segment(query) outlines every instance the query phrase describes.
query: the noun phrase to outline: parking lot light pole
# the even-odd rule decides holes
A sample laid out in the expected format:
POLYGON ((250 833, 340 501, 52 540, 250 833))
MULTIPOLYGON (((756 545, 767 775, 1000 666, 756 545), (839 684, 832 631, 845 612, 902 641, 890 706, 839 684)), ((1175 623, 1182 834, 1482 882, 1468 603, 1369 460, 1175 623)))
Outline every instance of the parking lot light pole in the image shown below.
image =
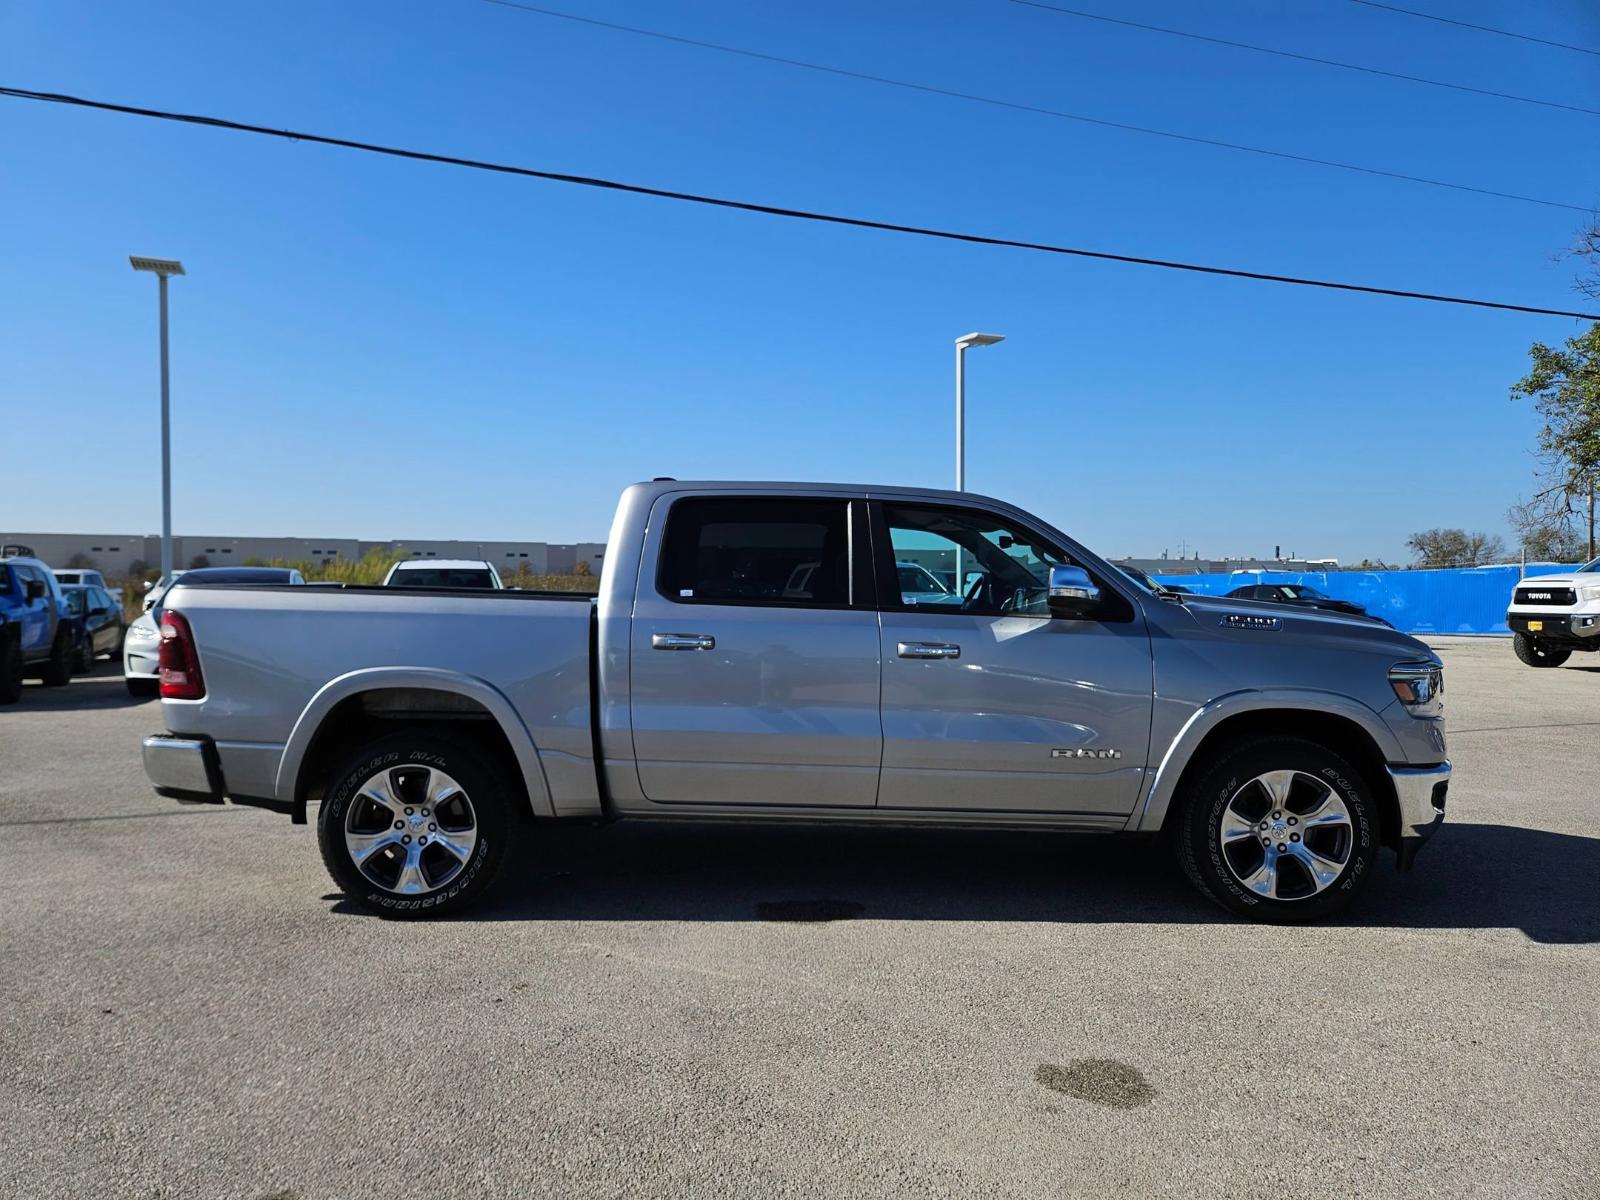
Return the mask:
POLYGON ((1004 335, 974 332, 958 338, 955 343, 956 351, 956 490, 965 491, 965 353, 968 348, 994 345, 1004 340, 1004 335))
POLYGON ((162 510, 161 575, 163 582, 171 582, 173 568, 171 505, 169 357, 168 346, 168 276, 187 274, 180 261, 131 256, 129 262, 135 270, 157 273, 159 283, 159 317, 161 404, 162 510))

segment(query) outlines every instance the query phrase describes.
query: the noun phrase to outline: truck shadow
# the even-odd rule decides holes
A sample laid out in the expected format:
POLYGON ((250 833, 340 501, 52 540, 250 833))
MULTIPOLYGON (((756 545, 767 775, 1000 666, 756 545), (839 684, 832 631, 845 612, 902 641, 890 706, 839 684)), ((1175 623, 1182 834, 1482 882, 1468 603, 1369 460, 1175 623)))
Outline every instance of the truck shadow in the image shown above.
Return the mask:
MULTIPOLYGON (((549 920, 756 920, 791 904, 863 919, 1211 924, 1235 920, 1193 892, 1162 846, 1111 836, 975 831, 627 822, 600 829, 531 829, 522 835, 498 885, 482 905, 462 919, 482 921, 549 920)), ((1387 851, 1365 894, 1350 911, 1323 923, 1337 926, 1436 929, 1518 929, 1537 943, 1600 943, 1600 839, 1507 826, 1448 823, 1421 854, 1416 871, 1398 875, 1387 851)))

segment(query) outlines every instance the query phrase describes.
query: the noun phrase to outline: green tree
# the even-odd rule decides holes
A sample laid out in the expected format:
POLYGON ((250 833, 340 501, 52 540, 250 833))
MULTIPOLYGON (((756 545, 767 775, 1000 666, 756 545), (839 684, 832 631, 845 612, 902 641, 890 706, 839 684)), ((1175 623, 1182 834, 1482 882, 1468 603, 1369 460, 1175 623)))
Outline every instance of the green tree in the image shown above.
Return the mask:
POLYGON ((1407 545, 1416 557, 1416 565, 1425 568, 1441 568, 1483 565, 1501 560, 1505 553, 1503 541, 1499 537, 1481 532, 1470 532, 1457 528, 1435 528, 1412 534, 1407 540, 1407 545))
POLYGON ((1575 528, 1570 513, 1548 512, 1548 508, 1529 503, 1514 506, 1508 510, 1508 519, 1517 533, 1521 548, 1528 559, 1559 562, 1575 562, 1584 557, 1585 542, 1582 534, 1575 528))
POLYGON ((1576 522, 1585 530, 1589 557, 1596 554, 1596 486, 1600 479, 1600 323, 1556 349, 1537 342, 1530 348, 1531 370, 1511 388, 1511 399, 1532 399, 1543 423, 1538 436, 1538 480, 1544 486, 1516 511, 1535 528, 1562 530, 1576 522))

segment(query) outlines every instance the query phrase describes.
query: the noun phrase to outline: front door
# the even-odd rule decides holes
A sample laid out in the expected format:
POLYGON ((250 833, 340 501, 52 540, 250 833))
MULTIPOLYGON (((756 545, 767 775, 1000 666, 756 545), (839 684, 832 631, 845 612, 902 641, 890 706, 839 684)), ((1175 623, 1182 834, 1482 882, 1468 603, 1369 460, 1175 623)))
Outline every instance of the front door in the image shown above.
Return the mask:
POLYGON ((34 658, 47 653, 51 645, 54 631, 49 586, 42 573, 32 566, 18 565, 11 568, 16 581, 17 593, 24 605, 19 614, 21 648, 25 657, 34 658), (30 584, 43 593, 31 600, 26 599, 30 584))
POLYGON ((741 495, 662 496, 651 515, 643 561, 660 564, 655 572, 640 572, 630 635, 632 732, 640 786, 647 799, 665 804, 734 804, 783 806, 869 807, 875 802, 882 742, 879 714, 879 643, 866 550, 864 500, 741 495))
POLYGON ((1145 622, 1137 604, 1101 579, 1104 603, 1093 619, 1052 618, 1047 607, 1048 566, 1072 557, 1013 520, 968 507, 883 502, 877 519, 878 577, 889 585, 881 591, 882 714, 885 743, 878 807, 889 808, 1124 816, 1134 809, 1146 764, 1152 706, 1152 658, 1145 622))

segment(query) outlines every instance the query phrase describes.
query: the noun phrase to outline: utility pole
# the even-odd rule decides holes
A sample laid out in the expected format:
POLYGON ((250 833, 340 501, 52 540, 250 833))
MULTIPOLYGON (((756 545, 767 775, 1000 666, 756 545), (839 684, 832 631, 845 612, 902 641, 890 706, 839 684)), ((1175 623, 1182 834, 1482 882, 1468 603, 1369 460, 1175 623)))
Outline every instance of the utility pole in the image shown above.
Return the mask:
POLYGON ((159 333, 160 355, 162 490, 161 578, 164 584, 171 584, 174 566, 173 556, 171 506, 170 421, 169 355, 168 344, 168 280, 170 276, 187 274, 180 261, 130 256, 129 262, 135 270, 157 273, 159 283, 159 333))

